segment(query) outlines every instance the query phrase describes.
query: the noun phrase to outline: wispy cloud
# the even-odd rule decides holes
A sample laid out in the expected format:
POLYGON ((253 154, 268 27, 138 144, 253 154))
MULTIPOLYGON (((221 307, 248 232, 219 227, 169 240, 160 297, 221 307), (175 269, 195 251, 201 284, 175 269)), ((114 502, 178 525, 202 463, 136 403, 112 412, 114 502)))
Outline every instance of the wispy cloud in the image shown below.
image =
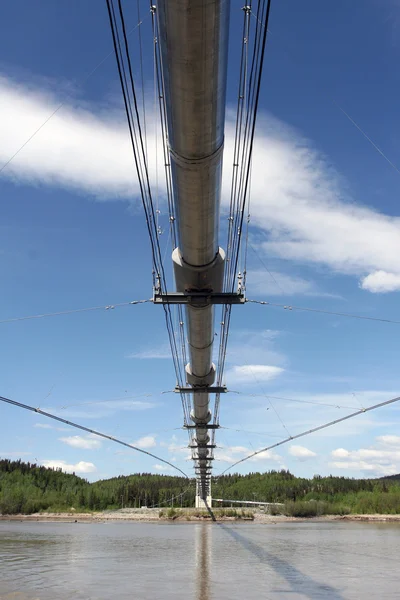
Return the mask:
POLYGON ((159 403, 143 401, 122 400, 114 401, 108 401, 90 402, 79 404, 67 404, 65 406, 47 407, 42 409, 46 411, 62 417, 98 419, 108 417, 120 411, 145 411, 159 406, 159 403), (85 410, 85 405, 90 405, 96 405, 95 410, 89 406, 85 410))
MULTIPOLYGON (((397 259, 400 249, 400 218, 385 215, 355 202, 349 195, 345 184, 325 158, 320 155, 310 142, 293 130, 271 118, 260 119, 253 155, 252 206, 253 222, 268 239, 260 242, 259 247, 270 255, 303 263, 324 265, 336 273, 342 273, 362 278, 382 269, 387 277, 400 274, 400 265, 397 259)), ((229 183, 230 172, 224 171, 225 185, 229 183)), ((231 140, 228 125, 227 145, 228 151, 231 140)))
POLYGON ((317 455, 316 453, 303 446, 297 445, 291 445, 288 451, 290 455, 296 458, 301 461, 303 461, 311 459, 316 457, 317 455))
MULTIPOLYGON (((215 458, 219 461, 232 464, 237 461, 253 453, 255 449, 250 449, 245 446, 220 446, 215 451, 215 458)), ((277 462, 282 468, 283 461, 282 457, 276 452, 270 450, 254 456, 248 461, 255 462, 277 462)))
MULTIPOLYGON (((400 254, 400 219, 356 203, 349 195, 344 182, 324 157, 296 131, 271 117, 260 117, 253 155, 252 200, 253 221, 266 240, 260 242, 261 249, 276 257, 326 266, 334 272, 358 277, 363 288, 377 293, 399 289, 400 264, 396 257, 400 254)), ((81 108, 72 102, 63 107, 17 155, 3 172, 2 176, 21 181, 73 188, 98 197, 131 199, 139 190, 134 172, 128 132, 122 111, 81 108)), ((0 82, 0 111, 1 117, 0 162, 5 163, 49 116, 60 101, 53 93, 1 77, 0 82)), ((228 114, 222 201, 228 207, 231 175, 229 171, 234 143, 234 124, 228 114)), ((152 128, 148 128, 148 147, 151 157, 156 144, 152 128)), ((150 176, 155 176, 155 163, 150 161, 150 176)))
MULTIPOLYGON (((121 118, 116 118, 115 111, 110 119, 103 114, 96 115, 88 110, 71 105, 64 105, 12 161, 3 172, 5 176, 24 181, 73 188, 101 197, 131 197, 137 190, 137 184, 132 165, 132 152, 127 128, 121 114, 121 118)), ((3 77, 0 80, 0 108, 2 116, 2 136, 0 144, 0 159, 2 163, 6 162, 38 127, 43 124, 60 102, 50 91, 19 84, 3 77)))
POLYGON ((35 423, 34 426, 36 428, 49 430, 64 431, 69 431, 69 429, 64 427, 56 427, 52 425, 45 423, 35 423))
MULTIPOLYGON (((270 329, 236 329, 231 332, 227 353, 227 361, 228 365, 241 364, 273 364, 277 366, 284 367, 287 362, 286 356, 278 350, 279 339, 283 332, 270 329)), ((215 352, 217 353, 219 346, 215 343, 215 352)), ((213 357, 217 360, 217 354, 213 357)))
POLYGON ((65 437, 60 438, 60 441, 74 448, 87 449, 97 449, 101 447, 101 441, 95 436, 89 436, 85 437, 77 435, 73 436, 65 437))
POLYGON ((171 359, 171 350, 166 346, 161 347, 157 347, 144 350, 128 354, 126 358, 143 360, 148 359, 171 359))
POLYGON ((86 473, 92 473, 98 470, 93 463, 89 462, 81 461, 75 464, 70 464, 63 460, 44 460, 40 462, 44 467, 55 469, 60 469, 68 473, 72 473, 73 472, 81 474, 86 473))
POLYGON ((31 452, 23 451, 0 451, 0 457, 6 458, 10 458, 23 457, 28 456, 32 454, 31 452))
POLYGON ((318 285, 313 281, 307 280, 297 276, 281 272, 273 271, 268 272, 261 270, 253 270, 251 269, 247 271, 247 290, 249 295, 262 296, 262 297, 273 296, 299 296, 297 295, 308 296, 337 297, 337 294, 331 294, 320 289, 318 285))
POLYGON ((246 365, 234 366, 226 372, 226 380, 232 383, 249 382, 253 382, 255 383, 268 381, 274 379, 283 373, 284 369, 278 366, 254 364, 250 365, 246 365))
POLYGON ((156 441, 155 436, 148 435, 140 438, 132 443, 132 445, 134 445, 142 449, 149 449, 154 447, 157 445, 156 441))
POLYGON ((172 471, 172 468, 167 465, 156 464, 152 467, 157 471, 161 472, 165 472, 172 471))

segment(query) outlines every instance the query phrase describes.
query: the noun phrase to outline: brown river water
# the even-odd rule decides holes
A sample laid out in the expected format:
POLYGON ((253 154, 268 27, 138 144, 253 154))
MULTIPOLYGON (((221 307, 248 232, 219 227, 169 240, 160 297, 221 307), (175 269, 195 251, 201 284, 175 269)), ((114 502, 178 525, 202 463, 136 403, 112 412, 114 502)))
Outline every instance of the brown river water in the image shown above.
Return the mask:
POLYGON ((250 523, 74 523, 12 522, 2 521, 0 525, 0 600, 147 600, 162 599, 207 600, 322 599, 327 600, 400 599, 400 523, 314 522, 310 521, 262 525, 250 523))

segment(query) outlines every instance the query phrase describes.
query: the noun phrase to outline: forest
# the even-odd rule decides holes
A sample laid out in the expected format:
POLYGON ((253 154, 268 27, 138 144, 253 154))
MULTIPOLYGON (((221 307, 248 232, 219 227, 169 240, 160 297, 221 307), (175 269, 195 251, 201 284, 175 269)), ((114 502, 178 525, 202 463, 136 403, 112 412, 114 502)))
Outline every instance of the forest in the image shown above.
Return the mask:
MULTIPOLYGON (((134 508, 158 506, 194 507, 195 481, 181 477, 144 473, 116 477, 91 483, 77 475, 64 473, 61 469, 52 469, 19 460, 0 459, 0 514, 30 514, 41 511, 58 512, 74 510, 81 512, 111 510, 127 507, 134 508)), ((310 479, 296 477, 287 470, 262 473, 234 474, 212 479, 212 497, 228 500, 245 500, 259 502, 274 502, 284 504, 278 510, 285 514, 308 516, 315 514, 379 513, 384 514, 400 514, 400 475, 377 479, 354 479, 342 477, 316 475, 310 479)))

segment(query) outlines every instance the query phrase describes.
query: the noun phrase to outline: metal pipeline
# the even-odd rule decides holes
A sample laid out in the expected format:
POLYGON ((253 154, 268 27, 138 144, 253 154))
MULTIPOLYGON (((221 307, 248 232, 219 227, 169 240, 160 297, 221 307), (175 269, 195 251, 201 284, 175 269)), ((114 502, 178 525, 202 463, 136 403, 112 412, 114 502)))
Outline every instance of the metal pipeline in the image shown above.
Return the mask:
MULTIPOLYGON (((223 153, 230 0, 160 0, 157 9, 168 125, 168 136, 179 241, 179 247, 172 253, 177 291, 198 290, 222 291, 225 254, 218 246, 218 235, 223 153)), ((201 307, 187 306, 187 334, 189 346, 190 363, 187 367, 187 382, 194 387, 211 385, 215 377, 215 368, 212 362, 214 331, 214 310, 212 305, 207 304, 201 307)), ((194 393, 192 418, 195 424, 205 424, 211 419, 208 393, 194 393)), ((208 450, 199 448, 199 467, 205 478, 208 450)), ((198 444, 207 444, 208 432, 200 428, 195 430, 198 444)))

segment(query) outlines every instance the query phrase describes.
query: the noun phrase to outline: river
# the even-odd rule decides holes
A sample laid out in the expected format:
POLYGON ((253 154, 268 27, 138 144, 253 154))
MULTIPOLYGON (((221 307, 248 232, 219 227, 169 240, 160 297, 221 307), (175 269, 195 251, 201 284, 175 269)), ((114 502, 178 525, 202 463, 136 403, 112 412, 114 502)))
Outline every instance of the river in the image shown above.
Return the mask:
POLYGON ((0 526, 0 600, 158 600, 207 600, 322 599, 327 600, 400 599, 400 524, 379 523, 303 522, 269 524, 237 523, 75 523, 11 522, 1 521, 0 526))

